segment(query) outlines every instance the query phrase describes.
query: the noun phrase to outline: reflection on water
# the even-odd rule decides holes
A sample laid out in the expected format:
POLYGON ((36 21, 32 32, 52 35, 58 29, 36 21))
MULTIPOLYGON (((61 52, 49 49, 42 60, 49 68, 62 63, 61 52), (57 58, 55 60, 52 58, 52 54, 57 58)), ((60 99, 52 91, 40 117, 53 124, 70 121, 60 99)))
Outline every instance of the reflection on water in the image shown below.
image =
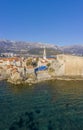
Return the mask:
POLYGON ((15 86, 7 83, 3 81, 4 82, 0 82, 0 130, 82 130, 83 128, 83 81, 51 81, 40 83, 39 83, 36 85, 31 86, 25 85, 15 86))

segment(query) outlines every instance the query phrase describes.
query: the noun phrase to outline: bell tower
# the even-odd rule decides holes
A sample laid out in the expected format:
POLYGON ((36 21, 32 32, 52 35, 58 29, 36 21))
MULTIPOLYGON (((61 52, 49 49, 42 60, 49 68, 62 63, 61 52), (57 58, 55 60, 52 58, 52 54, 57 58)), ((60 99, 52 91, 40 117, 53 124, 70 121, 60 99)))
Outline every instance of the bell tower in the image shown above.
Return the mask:
POLYGON ((43 58, 44 59, 46 60, 46 48, 44 46, 43 58))

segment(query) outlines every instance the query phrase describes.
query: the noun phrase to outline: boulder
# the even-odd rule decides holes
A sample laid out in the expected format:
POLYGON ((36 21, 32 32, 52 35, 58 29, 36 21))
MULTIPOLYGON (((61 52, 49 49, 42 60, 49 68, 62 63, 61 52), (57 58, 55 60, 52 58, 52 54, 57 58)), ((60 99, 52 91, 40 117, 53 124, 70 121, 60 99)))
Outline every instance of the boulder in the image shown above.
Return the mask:
POLYGON ((22 83, 23 79, 23 78, 20 74, 19 72, 17 72, 13 73, 9 78, 8 81, 15 84, 18 84, 22 83))

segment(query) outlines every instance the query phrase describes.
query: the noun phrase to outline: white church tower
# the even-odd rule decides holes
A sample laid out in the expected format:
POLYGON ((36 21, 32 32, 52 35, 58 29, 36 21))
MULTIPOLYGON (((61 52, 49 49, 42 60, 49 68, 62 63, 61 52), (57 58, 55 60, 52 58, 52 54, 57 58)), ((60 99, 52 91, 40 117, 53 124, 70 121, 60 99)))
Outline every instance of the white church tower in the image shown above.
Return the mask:
POLYGON ((46 50, 44 46, 43 58, 45 61, 46 59, 46 50))

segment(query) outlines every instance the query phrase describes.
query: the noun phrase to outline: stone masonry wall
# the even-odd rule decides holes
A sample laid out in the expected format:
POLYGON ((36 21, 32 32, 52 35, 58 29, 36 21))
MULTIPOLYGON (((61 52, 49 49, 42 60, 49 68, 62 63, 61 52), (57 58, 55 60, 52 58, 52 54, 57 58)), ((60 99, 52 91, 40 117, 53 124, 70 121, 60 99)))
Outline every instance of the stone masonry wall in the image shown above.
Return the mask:
POLYGON ((57 55, 57 60, 61 66, 60 69, 57 70, 60 71, 61 74, 67 76, 83 76, 83 57, 68 55, 57 55))

